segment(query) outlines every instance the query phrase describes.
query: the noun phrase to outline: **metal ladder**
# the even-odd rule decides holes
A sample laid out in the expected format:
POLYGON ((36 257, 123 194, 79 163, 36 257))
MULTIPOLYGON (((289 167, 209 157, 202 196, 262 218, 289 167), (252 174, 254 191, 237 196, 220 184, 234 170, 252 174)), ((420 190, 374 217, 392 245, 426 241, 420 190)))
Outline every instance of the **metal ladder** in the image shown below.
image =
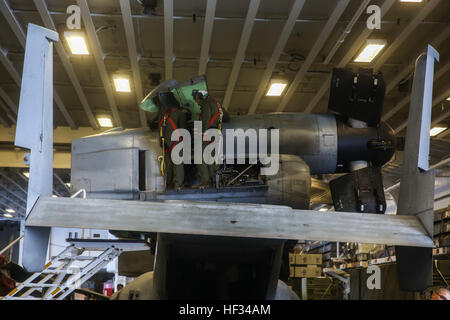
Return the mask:
POLYGON ((72 243, 43 267, 43 271, 35 273, 10 292, 3 300, 61 300, 78 288, 86 281, 110 262, 117 257, 125 250, 135 250, 142 249, 146 245, 141 241, 137 242, 114 240, 91 240, 69 239, 67 241, 72 243), (95 252, 94 256, 82 256, 86 252, 95 252), (77 264, 89 262, 84 266, 78 266, 74 264, 77 264))

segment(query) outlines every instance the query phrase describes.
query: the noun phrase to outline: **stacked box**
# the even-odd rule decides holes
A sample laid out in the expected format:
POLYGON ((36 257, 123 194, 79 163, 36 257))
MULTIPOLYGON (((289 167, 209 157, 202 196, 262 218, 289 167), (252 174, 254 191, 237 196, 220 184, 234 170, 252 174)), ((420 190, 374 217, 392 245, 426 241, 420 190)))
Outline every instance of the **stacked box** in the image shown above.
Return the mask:
POLYGON ((295 264, 298 265, 304 265, 308 264, 307 261, 307 255, 305 254, 298 254, 296 255, 295 256, 295 264))
MULTIPOLYGON (((312 245, 310 247, 308 254, 320 254, 324 257, 322 257, 322 261, 323 267, 333 267, 333 265, 332 258, 336 258, 337 244, 336 242, 328 242, 322 241, 324 242, 319 242, 312 245)), ((341 243, 339 244, 340 248, 340 252, 344 252, 343 251, 345 244, 346 243, 341 243)))
POLYGON ((289 263, 290 265, 294 265, 296 264, 295 260, 296 254, 292 253, 289 253, 289 263))
POLYGON ((322 255, 320 254, 308 254, 307 257, 307 264, 310 265, 321 265, 322 263, 322 255))
POLYGON ((322 270, 321 266, 322 262, 322 254, 289 254, 290 268, 290 277, 299 278, 303 278, 318 277, 322 275, 322 270))
POLYGON ((438 221, 438 222, 434 224, 434 233, 435 235, 442 234, 450 232, 450 221, 438 221))
POLYGON ((320 254, 297 254, 299 255, 295 255, 295 264, 298 265, 321 265, 322 263, 322 255, 320 254))
POLYGON ((295 266, 295 277, 298 278, 307 278, 320 277, 322 274, 322 268, 315 265, 308 265, 306 266, 295 266))

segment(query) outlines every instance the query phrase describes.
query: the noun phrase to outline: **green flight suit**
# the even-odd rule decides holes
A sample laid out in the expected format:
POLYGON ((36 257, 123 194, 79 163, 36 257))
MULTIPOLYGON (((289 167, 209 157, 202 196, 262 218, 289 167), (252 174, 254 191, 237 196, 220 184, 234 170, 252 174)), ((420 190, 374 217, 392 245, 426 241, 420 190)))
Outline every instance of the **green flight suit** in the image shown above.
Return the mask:
MULTIPOLYGON (((220 121, 220 114, 216 114, 219 110, 218 102, 207 96, 200 105, 201 109, 202 131, 204 135, 205 131, 211 128, 218 128, 220 121), (212 119, 215 117, 214 121, 212 119)), ((197 166, 197 176, 200 184, 205 185, 214 185, 216 168, 216 164, 209 165, 203 162, 197 166)), ((221 106, 222 114, 222 122, 227 122, 229 119, 229 115, 225 109, 221 106)), ((203 140, 202 145, 202 154, 209 142, 203 140)))
POLYGON ((171 159, 171 153, 172 149, 177 142, 178 141, 171 141, 172 133, 177 129, 187 129, 186 114, 181 109, 175 108, 171 108, 165 113, 163 115, 160 121, 160 136, 162 127, 162 138, 164 138, 164 172, 166 179, 166 186, 168 189, 184 187, 184 164, 174 164, 171 159))

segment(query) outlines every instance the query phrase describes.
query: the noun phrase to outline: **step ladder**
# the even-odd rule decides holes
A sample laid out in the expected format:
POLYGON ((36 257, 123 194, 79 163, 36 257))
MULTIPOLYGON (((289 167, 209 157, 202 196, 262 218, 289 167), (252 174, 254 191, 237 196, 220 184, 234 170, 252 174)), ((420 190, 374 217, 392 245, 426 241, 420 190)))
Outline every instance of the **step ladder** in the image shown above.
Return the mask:
POLYGON ((123 251, 144 250, 149 249, 147 241, 131 240, 108 240, 96 239, 92 240, 80 239, 66 239, 71 244, 44 266, 43 271, 35 273, 10 292, 3 300, 62 300, 89 279, 110 262, 120 255, 123 251), (88 253, 93 255, 82 255, 88 253))

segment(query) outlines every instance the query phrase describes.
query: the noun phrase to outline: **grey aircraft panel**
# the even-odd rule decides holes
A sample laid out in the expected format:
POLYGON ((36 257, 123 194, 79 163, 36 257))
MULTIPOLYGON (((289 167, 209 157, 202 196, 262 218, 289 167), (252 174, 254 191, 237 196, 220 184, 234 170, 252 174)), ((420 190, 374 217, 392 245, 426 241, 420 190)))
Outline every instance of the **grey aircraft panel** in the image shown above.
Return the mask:
POLYGON ((43 197, 38 200, 26 222, 26 226, 48 226, 74 228, 112 229, 116 230, 226 236, 278 239, 317 240, 331 241, 375 243, 407 246, 434 247, 433 241, 426 233, 418 218, 413 216, 398 216, 337 212, 322 212, 307 210, 294 210, 286 206, 208 202, 180 201, 159 202, 93 199, 59 198, 43 197))

